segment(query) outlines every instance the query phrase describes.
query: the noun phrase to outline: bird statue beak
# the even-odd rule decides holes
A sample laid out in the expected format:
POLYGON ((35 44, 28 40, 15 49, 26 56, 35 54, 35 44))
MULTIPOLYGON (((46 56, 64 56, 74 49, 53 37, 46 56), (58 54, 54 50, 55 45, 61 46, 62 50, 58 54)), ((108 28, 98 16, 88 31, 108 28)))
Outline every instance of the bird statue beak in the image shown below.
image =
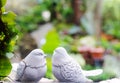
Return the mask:
POLYGON ((55 50, 56 53, 61 53, 57 50, 55 50))
POLYGON ((55 50, 55 53, 58 53, 62 55, 62 54, 59 50, 55 50))

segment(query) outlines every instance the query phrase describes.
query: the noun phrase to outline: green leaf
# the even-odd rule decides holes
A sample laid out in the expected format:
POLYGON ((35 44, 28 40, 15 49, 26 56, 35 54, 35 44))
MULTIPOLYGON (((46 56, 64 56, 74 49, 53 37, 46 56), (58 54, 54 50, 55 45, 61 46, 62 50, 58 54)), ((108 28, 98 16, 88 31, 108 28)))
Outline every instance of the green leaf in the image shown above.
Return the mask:
POLYGON ((12 67, 10 62, 8 58, 4 56, 0 56, 0 80, 7 76, 8 76, 8 75, 11 71, 12 67))
POLYGON ((45 50, 43 51, 49 54, 53 53, 53 50, 60 45, 60 41, 58 33, 57 33, 55 28, 52 29, 47 33, 46 38, 46 43, 42 46, 42 50, 45 50), (49 47, 51 48, 48 48, 49 47))
POLYGON ((3 6, 1 9, 2 12, 5 12, 5 8, 3 6))
POLYGON ((6 4, 7 0, 0 0, 0 8, 4 6, 6 4))
POLYGON ((11 12, 4 12, 2 15, 2 20, 3 22, 9 24, 7 25, 15 24, 14 19, 15 21, 16 14, 14 14, 14 13, 10 11, 11 12))
POLYGON ((54 78, 52 72, 52 65, 50 64, 52 64, 51 60, 51 56, 47 56, 46 61, 47 59, 48 64, 47 62, 47 71, 45 77, 50 78, 54 79, 52 78, 54 78))

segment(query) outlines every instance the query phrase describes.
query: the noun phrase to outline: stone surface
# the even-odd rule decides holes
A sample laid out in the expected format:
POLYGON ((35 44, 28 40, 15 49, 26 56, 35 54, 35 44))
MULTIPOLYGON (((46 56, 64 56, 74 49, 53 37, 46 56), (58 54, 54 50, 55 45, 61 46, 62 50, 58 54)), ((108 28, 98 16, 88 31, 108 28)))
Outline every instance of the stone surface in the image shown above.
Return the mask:
POLYGON ((109 79, 104 81, 98 82, 101 83, 120 83, 120 78, 112 78, 114 79, 109 79))

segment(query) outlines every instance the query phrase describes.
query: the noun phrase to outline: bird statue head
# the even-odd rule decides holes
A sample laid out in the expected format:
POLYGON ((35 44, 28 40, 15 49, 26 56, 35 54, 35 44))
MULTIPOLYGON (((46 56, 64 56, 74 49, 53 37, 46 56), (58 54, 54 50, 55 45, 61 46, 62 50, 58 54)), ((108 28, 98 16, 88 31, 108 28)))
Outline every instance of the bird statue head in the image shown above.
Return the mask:
POLYGON ((52 59, 56 62, 63 61, 67 60, 65 59, 69 57, 69 56, 65 48, 61 47, 58 47, 54 50, 53 57, 52 59))
POLYGON ((43 51, 44 50, 39 49, 35 49, 31 51, 25 58, 26 59, 24 59, 27 64, 31 64, 34 63, 32 64, 37 63, 41 63, 45 61, 46 56, 43 51))
POLYGON ((40 57, 42 57, 40 56, 45 57, 45 55, 43 51, 44 50, 39 49, 35 49, 32 51, 31 52, 29 55, 30 56, 40 57))

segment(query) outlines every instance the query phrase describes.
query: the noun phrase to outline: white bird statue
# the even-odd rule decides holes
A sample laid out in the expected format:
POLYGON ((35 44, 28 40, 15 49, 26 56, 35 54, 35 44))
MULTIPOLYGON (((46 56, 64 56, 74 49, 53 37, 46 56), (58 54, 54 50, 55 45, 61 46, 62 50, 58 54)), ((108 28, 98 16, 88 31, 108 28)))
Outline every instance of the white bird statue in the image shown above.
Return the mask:
POLYGON ((45 56, 46 56, 42 50, 40 49, 35 49, 29 53, 17 66, 17 64, 13 64, 18 67, 15 68, 15 66, 13 70, 16 70, 17 69, 16 77, 16 81, 21 82, 38 82, 43 76, 44 78, 45 73, 46 75, 47 68, 46 64, 46 60, 45 56))
POLYGON ((94 76, 102 73, 102 70, 101 69, 97 70, 93 70, 89 71, 82 70, 81 66, 70 56, 68 54, 66 50, 66 49, 63 48, 63 47, 59 47, 55 49, 53 54, 52 61, 52 71, 54 75, 58 80, 58 81, 63 82, 71 82, 86 83, 92 83, 94 82, 86 77, 87 76, 94 76), (91 74, 92 73, 94 74, 91 74))

